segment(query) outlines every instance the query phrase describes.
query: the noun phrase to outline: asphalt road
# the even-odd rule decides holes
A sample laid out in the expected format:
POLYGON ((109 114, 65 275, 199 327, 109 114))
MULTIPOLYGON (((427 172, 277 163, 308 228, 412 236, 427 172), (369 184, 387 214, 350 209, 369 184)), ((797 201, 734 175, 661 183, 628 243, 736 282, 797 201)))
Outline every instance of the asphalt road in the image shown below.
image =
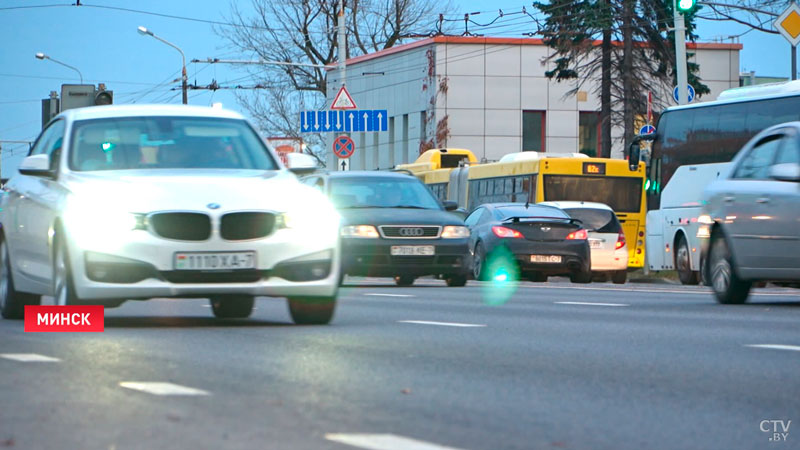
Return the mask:
POLYGON ((448 288, 438 280, 422 280, 410 288, 392 287, 387 280, 363 280, 342 290, 338 310, 332 326, 292 326, 283 300, 261 299, 251 320, 215 321, 203 300, 158 300, 130 303, 106 312, 105 333, 24 333, 22 321, 0 321, 0 448, 41 449, 178 449, 332 448, 425 449, 434 444, 461 449, 728 449, 799 448, 800 437, 800 290, 758 289, 747 306, 718 306, 705 288, 659 285, 574 285, 562 282, 521 284, 506 303, 499 298, 500 288, 470 282, 466 288, 448 288), (779 429, 791 420, 785 442, 770 441, 773 425, 779 429), (161 395, 143 391, 146 382, 171 383, 161 395), (55 358, 49 361, 20 361, 19 353, 55 358))

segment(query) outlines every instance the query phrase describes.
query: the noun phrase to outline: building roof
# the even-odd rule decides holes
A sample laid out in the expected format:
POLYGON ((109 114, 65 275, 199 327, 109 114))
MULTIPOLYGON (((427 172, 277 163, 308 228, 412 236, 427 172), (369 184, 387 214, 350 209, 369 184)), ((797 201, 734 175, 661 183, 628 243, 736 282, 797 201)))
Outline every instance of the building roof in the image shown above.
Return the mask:
MULTIPOLYGON (((356 64, 394 54, 433 44, 452 44, 515 45, 546 45, 543 39, 539 38, 484 37, 466 36, 436 36, 397 46, 371 53, 347 59, 346 65, 356 64)), ((744 47, 739 43, 697 43, 687 42, 687 48, 694 50, 698 49, 721 50, 740 50, 744 47)), ((596 40, 594 45, 600 45, 602 41, 596 40)), ((618 41, 614 41, 614 45, 623 45, 618 41)), ((337 67, 332 66, 327 69, 332 70, 337 67)))

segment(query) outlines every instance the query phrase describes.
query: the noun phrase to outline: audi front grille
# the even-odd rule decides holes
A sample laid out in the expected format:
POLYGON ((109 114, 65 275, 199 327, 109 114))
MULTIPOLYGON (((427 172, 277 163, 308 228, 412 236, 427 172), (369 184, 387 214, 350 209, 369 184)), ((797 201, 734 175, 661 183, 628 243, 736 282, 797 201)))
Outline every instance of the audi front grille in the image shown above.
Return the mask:
POLYGON ((438 238, 441 232, 441 226, 407 225, 385 225, 378 227, 381 233, 384 238, 401 239, 434 239, 438 238))
POLYGON ((148 221, 155 233, 160 236, 169 239, 191 241, 203 241, 209 239, 211 232, 211 221, 208 215, 200 213, 178 212, 167 212, 165 213, 156 213, 149 216, 148 221))
POLYGON ((275 222, 275 215, 270 213, 262 212, 238 212, 226 214, 221 218, 220 229, 220 233, 223 239, 232 241, 256 239, 266 237, 273 231, 275 222))

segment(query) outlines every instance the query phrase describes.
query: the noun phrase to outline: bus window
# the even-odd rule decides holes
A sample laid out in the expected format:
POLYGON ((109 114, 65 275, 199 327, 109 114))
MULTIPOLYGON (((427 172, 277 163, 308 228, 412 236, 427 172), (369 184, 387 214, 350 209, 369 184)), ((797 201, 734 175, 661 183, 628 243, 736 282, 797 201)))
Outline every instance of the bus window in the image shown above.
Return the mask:
POLYGON ((597 177, 565 175, 544 175, 544 201, 583 201, 605 203, 618 213, 636 213, 640 211, 643 186, 641 178, 627 177, 597 177))

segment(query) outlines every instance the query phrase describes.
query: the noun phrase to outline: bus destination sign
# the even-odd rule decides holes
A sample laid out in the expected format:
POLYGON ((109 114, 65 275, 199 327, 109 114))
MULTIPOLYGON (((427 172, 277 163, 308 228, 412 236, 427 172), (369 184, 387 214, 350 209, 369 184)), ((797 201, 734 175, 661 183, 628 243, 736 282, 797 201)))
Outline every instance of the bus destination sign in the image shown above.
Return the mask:
POLYGON ((583 174, 600 175, 606 175, 606 163, 601 163, 583 162, 583 174))

